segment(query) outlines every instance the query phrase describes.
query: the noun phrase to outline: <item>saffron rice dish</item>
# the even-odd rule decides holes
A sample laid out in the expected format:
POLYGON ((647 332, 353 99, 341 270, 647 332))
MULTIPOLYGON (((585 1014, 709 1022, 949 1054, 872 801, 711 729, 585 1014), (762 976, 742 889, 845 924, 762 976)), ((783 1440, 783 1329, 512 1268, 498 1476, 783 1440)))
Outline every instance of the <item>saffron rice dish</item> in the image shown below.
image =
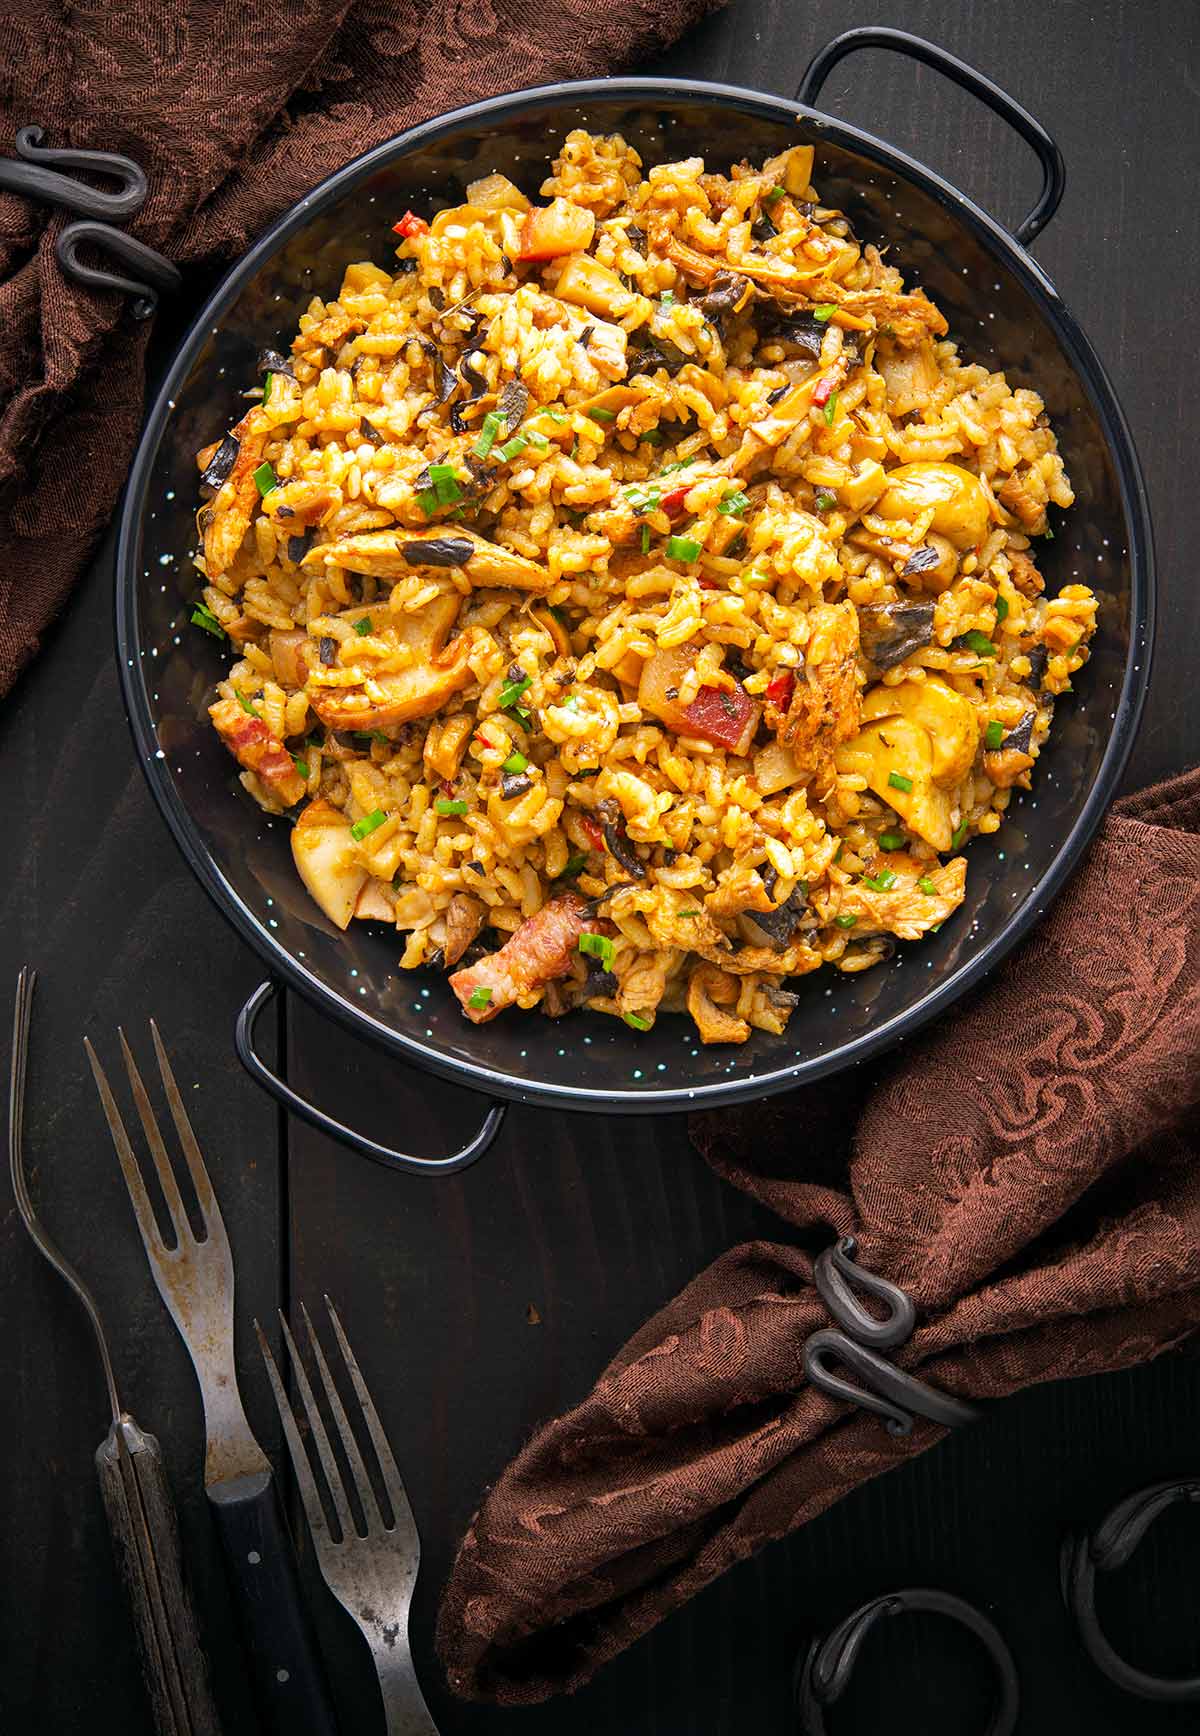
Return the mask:
POLYGON ((200 454, 203 595, 191 617, 236 654, 209 711, 251 797, 270 813, 291 815, 294 863, 315 904, 339 930, 361 918, 393 929, 399 965, 445 970, 466 1018, 480 1024, 515 1006, 556 1017, 583 1006, 647 1031, 661 1014, 689 1013, 704 1043, 743 1043, 755 1029, 782 1034, 808 973, 865 971, 953 918, 963 899, 971 837, 996 830, 1014 790, 1028 789, 1060 696, 1087 658, 1097 600, 1081 583, 1047 597, 1034 550, 1073 495, 1040 397, 960 355, 938 308, 821 201, 809 145, 718 175, 697 158, 646 168, 624 139, 571 132, 535 200, 498 173, 471 184, 463 205, 399 218, 394 260, 349 265, 334 300, 313 300, 286 352, 265 352, 242 420, 200 454))

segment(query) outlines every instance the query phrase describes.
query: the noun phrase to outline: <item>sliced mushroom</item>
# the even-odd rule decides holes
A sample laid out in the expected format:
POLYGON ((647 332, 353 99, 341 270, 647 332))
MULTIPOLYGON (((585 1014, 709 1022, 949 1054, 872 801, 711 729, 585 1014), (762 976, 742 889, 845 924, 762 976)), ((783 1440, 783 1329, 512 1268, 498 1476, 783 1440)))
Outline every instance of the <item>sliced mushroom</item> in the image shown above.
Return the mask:
POLYGON ((501 546, 492 543, 463 526, 410 530, 398 527, 355 535, 313 548, 304 559, 306 569, 332 562, 350 570, 376 577, 396 578, 422 566, 459 567, 474 585, 545 592, 552 583, 549 571, 501 546))
POLYGON ((932 637, 935 604, 929 602, 916 604, 895 603, 863 606, 859 611, 860 638, 864 654, 879 670, 888 670, 902 662, 915 651, 930 643, 932 637))
POLYGON ((322 798, 309 803, 301 813, 291 834, 292 854, 300 877, 313 899, 338 928, 345 930, 355 914, 360 895, 370 877, 352 836, 350 822, 342 812, 322 798))
POLYGON ((481 901, 463 893, 455 893, 451 899, 446 912, 446 936, 443 946, 444 965, 448 969, 457 964, 480 931, 487 912, 481 901))
POLYGON ((974 710, 969 701, 933 677, 923 682, 904 682, 893 688, 880 686, 870 691, 862 704, 863 726, 859 734, 836 749, 837 770, 864 776, 871 790, 899 813, 909 827, 938 851, 950 850, 953 836, 954 792, 973 764, 979 739, 974 710))
POLYGON ((990 504, 979 478, 960 466, 948 463, 916 462, 900 466, 888 473, 888 486, 874 508, 877 515, 886 519, 911 521, 932 511, 931 528, 961 549, 977 547, 986 537, 990 521, 990 504))

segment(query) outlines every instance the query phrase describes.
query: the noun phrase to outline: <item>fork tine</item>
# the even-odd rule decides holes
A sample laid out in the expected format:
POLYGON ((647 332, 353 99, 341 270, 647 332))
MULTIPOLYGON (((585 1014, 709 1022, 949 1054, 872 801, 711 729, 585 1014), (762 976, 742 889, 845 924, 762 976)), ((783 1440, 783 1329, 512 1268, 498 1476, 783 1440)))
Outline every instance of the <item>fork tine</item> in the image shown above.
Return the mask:
POLYGON ((343 1481, 305 1369, 286 1319, 280 1310, 279 1318, 291 1360, 292 1368, 310 1430, 316 1443, 318 1454, 329 1489, 344 1541, 355 1536, 356 1532, 343 1481))
POLYGON ((330 1538, 328 1521, 303 1443, 273 1355, 262 1327, 256 1318, 253 1324, 277 1406, 282 1427, 310 1529, 319 1553, 321 1548, 330 1538))
POLYGON ((305 1305, 301 1302, 301 1310, 311 1350, 319 1372, 329 1406, 354 1478, 368 1533, 375 1528, 388 1529, 358 1445, 305 1305))
POLYGON ((227 1240, 224 1223, 211 1181, 181 1095, 175 1080, 168 1056, 156 1022, 150 1019, 150 1028, 164 1090, 200 1207, 201 1215, 209 1234, 227 1240))
POLYGON ((118 1026, 118 1036, 135 1106, 152 1156, 169 1217, 173 1226, 178 1246, 182 1247, 195 1239, 182 1201, 173 1167, 169 1158, 151 1105, 133 1056, 122 1029, 118 1026))
POLYGON ((332 1326, 371 1439, 385 1489, 393 1512, 394 1524, 405 1522, 415 1530, 415 1522, 405 1488, 379 1417, 334 1305, 327 1293, 324 1298, 332 1326))
POLYGON ((105 1075, 89 1039, 85 1037, 84 1045, 91 1067, 103 1110, 117 1154, 143 1242, 157 1275, 159 1261, 166 1251, 139 1166, 134 1155, 121 1117, 105 1075))

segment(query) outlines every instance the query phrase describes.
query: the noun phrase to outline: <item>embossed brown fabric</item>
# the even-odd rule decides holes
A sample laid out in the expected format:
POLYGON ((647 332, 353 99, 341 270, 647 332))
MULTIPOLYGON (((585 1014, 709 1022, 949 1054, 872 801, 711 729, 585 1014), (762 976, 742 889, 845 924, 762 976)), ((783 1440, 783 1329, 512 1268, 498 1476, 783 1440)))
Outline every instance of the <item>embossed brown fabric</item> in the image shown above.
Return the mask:
POLYGON ((626 1344, 579 1407, 541 1429, 486 1496, 458 1556, 441 1608, 438 1643, 452 1686, 464 1696, 522 1705, 580 1685, 593 1671, 737 1561, 820 1513, 857 1485, 938 1443, 945 1431, 920 1421, 908 1439, 891 1439, 878 1421, 805 1385, 800 1347, 826 1317, 811 1285, 812 1256, 841 1232, 858 1236, 861 1264, 904 1285, 919 1307, 918 1330, 895 1362, 958 1396, 992 1401, 1031 1383, 1128 1367, 1178 1344, 1200 1320, 1200 769, 1121 804, 1041 928, 994 979, 866 1087, 853 1074, 808 1091, 694 1119, 694 1139, 716 1170, 781 1215, 803 1238, 738 1246, 716 1261, 626 1344), (848 1161, 843 1131, 858 1116, 848 1161))
MULTIPOLYGON (((41 125, 47 145, 119 151, 138 160, 150 177, 151 197, 127 230, 179 263, 187 276, 232 261, 258 232, 320 179, 352 157, 418 122, 472 100, 529 85, 606 74, 662 48, 721 0, 478 0, 176 0, 121 0, 115 4, 74 8, 7 8, 0 68, 0 152, 9 153, 20 126, 41 125)), ((0 625, 0 696, 10 688, 79 575, 113 512, 141 419, 147 332, 116 293, 83 291, 63 278, 53 253, 64 215, 0 190, 0 625)))

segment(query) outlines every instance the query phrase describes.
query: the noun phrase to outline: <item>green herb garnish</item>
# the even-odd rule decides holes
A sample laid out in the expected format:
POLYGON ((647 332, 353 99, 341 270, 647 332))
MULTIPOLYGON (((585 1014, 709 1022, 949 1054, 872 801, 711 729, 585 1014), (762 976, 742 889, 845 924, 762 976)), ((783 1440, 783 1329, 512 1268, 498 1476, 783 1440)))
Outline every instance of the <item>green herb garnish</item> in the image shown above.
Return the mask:
POLYGON ((226 637, 224 630, 214 613, 205 604, 201 603, 195 606, 190 617, 192 624, 196 625, 213 636, 222 639, 226 637))
POLYGON ((372 618, 368 615, 360 619, 354 623, 354 630, 355 634, 361 637, 367 636, 372 630, 372 618))
POLYGON ((968 830, 968 821, 964 818, 955 829, 952 835, 952 848, 958 848, 965 838, 968 830))
POLYGON ((670 308, 676 305, 676 299, 674 293, 670 290, 665 290, 659 298, 659 305, 663 308, 670 308))
POLYGON ((503 414, 493 411, 485 414, 480 433, 472 449, 477 457, 486 458, 505 424, 507 419, 503 414))
POLYGON ((649 524, 643 523, 641 527, 641 549, 644 554, 648 554, 650 549, 651 535, 649 524))
POLYGON ((437 492, 433 487, 419 492, 416 499, 427 519, 437 511, 439 501, 437 492))
POLYGON ((473 1010, 484 1010, 489 1004, 492 997, 492 990, 487 987, 480 987, 473 991, 467 1003, 468 1007, 473 1010))
POLYGON ((997 656, 997 647, 981 630, 971 630, 961 635, 961 644, 976 653, 979 657, 988 658, 997 656))
POLYGON ((587 856, 585 852, 571 856, 561 871, 555 878, 568 878, 577 876, 587 864, 587 856))
POLYGON ((837 310, 837 304, 819 304, 813 308, 813 316, 815 320, 821 323, 827 322, 837 310))
POLYGON ((531 685, 531 677, 525 674, 518 680, 511 680, 506 683, 499 694, 499 705, 501 709, 510 709, 531 685))
POLYGON ((690 466, 696 462, 700 456, 699 452, 695 453, 686 458, 672 461, 662 466, 658 474, 663 477, 690 466))
POLYGON ((779 185, 775 185, 763 196, 762 203, 769 207, 774 205, 782 198, 786 196, 786 189, 779 185))
POLYGON ((998 720, 993 720, 988 723, 985 732, 985 743, 987 748, 992 751, 998 750, 1002 744, 1004 733, 1003 725, 998 720))
POLYGON ((636 1030, 644 1032, 651 1029, 651 1022, 645 1019, 639 1014, 628 1012, 623 1015, 625 1023, 636 1030))
POLYGON ((836 416, 840 393, 834 392, 830 398, 825 408, 824 415, 824 421, 827 426, 832 426, 836 416))
POLYGON ((354 839, 360 841, 384 824, 386 817, 384 810, 378 808, 370 814, 360 819, 351 826, 351 833, 354 839))
POLYGON ((261 403, 265 406, 268 402, 270 398, 272 390, 274 377, 273 373, 268 372, 265 377, 261 403))
POLYGON ((569 416, 564 413, 551 409, 544 409, 538 413, 547 419, 559 425, 565 425, 569 423, 569 416))
POLYGON ((257 718, 261 716, 253 705, 240 690, 235 689, 235 695, 241 708, 248 714, 257 718))
POLYGON ((657 428, 653 428, 645 432, 638 437, 640 442, 655 446, 663 444, 664 440, 664 434, 657 428))
POLYGON ((889 830, 880 835, 879 842, 881 847, 885 850, 892 851, 903 847, 905 840, 904 834, 893 830, 889 830))
POLYGON ((587 409, 586 414, 590 419, 600 423, 609 423, 615 421, 617 413, 599 406, 594 406, 587 409))
POLYGON ((862 875, 862 883, 874 891, 886 891, 896 883, 897 875, 889 869, 884 868, 875 876, 862 875))
POLYGON ((670 536, 666 544, 666 554, 668 558, 672 558, 690 564, 699 558, 701 551, 701 544, 692 538, 676 536, 670 536))
POLYGON ((937 889, 935 884, 932 879, 927 876, 923 876, 916 882, 918 890, 927 895, 936 895, 937 889))
POLYGON ((307 780, 310 774, 310 768, 308 762, 300 757, 293 755, 293 760, 296 770, 303 779, 307 780))
POLYGON ((517 749, 502 763, 502 771, 513 774, 518 774, 526 770, 529 763, 528 759, 517 749))
POLYGON ((606 971, 611 965, 615 952, 613 940, 599 933, 585 932, 579 936, 578 950, 581 954, 598 958, 606 971))
POLYGON ((544 453, 549 450, 549 441, 545 435, 535 429, 530 429, 526 437, 528 441, 537 450, 544 453))
POLYGON ((749 506, 749 497, 742 490, 732 490, 718 505, 717 510, 720 514, 730 516, 741 516, 749 506))
POLYGON ((457 480, 454 466, 450 464, 434 464, 429 466, 429 476, 435 492, 438 504, 445 505, 452 504, 461 498, 462 490, 457 480))
POLYGON ((264 462, 257 467, 253 473, 253 478, 261 496, 265 496, 278 487, 278 483, 270 462, 264 462))
POLYGON ((467 813, 467 802, 462 799, 455 800, 444 798, 438 798, 434 804, 435 810, 439 815, 447 817, 462 816, 467 813))
POLYGON ((837 504, 836 496, 828 492, 822 491, 816 495, 814 505, 819 512, 825 512, 833 509, 837 504))
POLYGON ((499 457, 506 461, 513 459, 525 450, 529 443, 528 438, 522 434, 517 434, 503 446, 498 449, 499 457))
POLYGON ((912 778, 892 770, 889 774, 888 783, 890 787, 907 793, 913 790, 913 782, 912 778))
POLYGON ((845 929, 852 928, 858 921, 858 914, 844 914, 836 917, 835 922, 838 927, 845 929))
POLYGON ((1010 607, 1008 599, 1001 594, 996 600, 995 607, 997 623, 1003 622, 1008 616, 1010 611, 1010 607))

